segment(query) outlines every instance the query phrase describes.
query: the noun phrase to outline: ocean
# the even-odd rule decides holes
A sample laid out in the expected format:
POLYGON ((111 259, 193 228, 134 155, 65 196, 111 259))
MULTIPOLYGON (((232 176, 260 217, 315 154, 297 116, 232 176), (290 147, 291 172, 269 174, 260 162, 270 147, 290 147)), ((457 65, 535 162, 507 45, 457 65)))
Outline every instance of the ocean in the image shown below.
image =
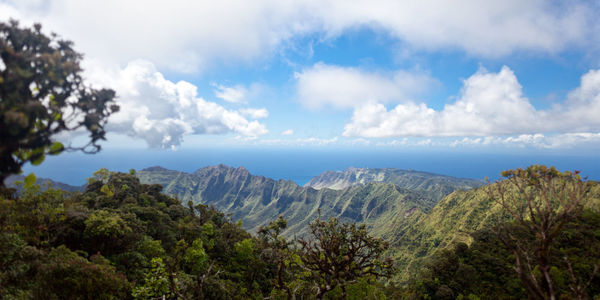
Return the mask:
POLYGON ((153 166, 160 166, 170 169, 188 172, 192 172, 202 167, 223 164, 234 167, 243 166, 255 175, 261 175, 275 179, 291 180, 303 186, 313 177, 325 171, 342 171, 350 167, 387 168, 409 169, 465 178, 482 179, 487 176, 492 180, 499 179, 501 171, 536 164, 555 166, 560 170, 580 170, 583 176, 593 180, 600 180, 600 159, 593 155, 561 155, 554 153, 521 153, 517 154, 465 152, 459 151, 414 151, 351 149, 265 149, 249 148, 247 149, 208 149, 167 151, 128 149, 108 149, 93 155, 88 155, 81 153, 64 153, 57 156, 50 156, 39 166, 27 165, 24 169, 26 174, 33 172, 39 177, 43 177, 74 185, 83 185, 86 178, 91 177, 93 172, 101 168, 107 168, 112 171, 126 172, 131 169, 138 170, 153 166))

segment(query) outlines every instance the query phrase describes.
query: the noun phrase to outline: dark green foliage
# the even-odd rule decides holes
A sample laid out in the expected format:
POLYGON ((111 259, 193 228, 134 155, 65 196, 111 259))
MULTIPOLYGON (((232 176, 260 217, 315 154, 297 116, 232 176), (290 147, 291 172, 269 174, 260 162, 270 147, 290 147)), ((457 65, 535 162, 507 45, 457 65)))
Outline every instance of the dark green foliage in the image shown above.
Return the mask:
POLYGON ((6 299, 124 299, 128 298, 145 299, 165 296, 166 299, 262 299, 269 296, 277 298, 339 298, 350 293, 366 298, 379 298, 382 294, 377 278, 389 275, 390 263, 383 260, 381 256, 386 247, 385 243, 368 235, 365 227, 352 224, 342 224, 333 219, 328 222, 316 221, 311 226, 317 243, 300 240, 308 246, 298 249, 279 235, 287 222, 281 218, 261 231, 257 239, 241 228, 241 222, 234 223, 224 214, 206 205, 181 205, 177 200, 160 193, 160 185, 142 185, 134 175, 110 172, 104 169, 95 173, 84 191, 70 194, 50 187, 44 190, 32 183, 24 184, 20 197, 0 198, 0 293, 6 299), (315 288, 326 284, 331 272, 314 269, 313 259, 320 250, 326 255, 336 255, 335 261, 346 274, 335 272, 336 285, 320 294, 315 288), (337 247, 329 247, 335 239, 337 247))
POLYGON ((36 285, 34 289, 35 298, 42 299, 122 299, 128 296, 131 287, 124 275, 116 271, 109 261, 99 254, 94 255, 87 259, 63 246, 59 246, 58 248, 54 248, 49 252, 47 257, 44 257, 45 262, 39 266, 36 276, 36 285))
POLYGON ((271 281, 274 288, 270 296, 279 299, 315 299, 377 299, 384 296, 378 281, 390 277, 394 270, 392 261, 384 258, 383 253, 387 250, 388 244, 368 234, 364 225, 348 224, 339 223, 338 219, 330 218, 328 222, 317 219, 310 224, 310 236, 296 240, 299 249, 292 242, 288 242, 281 234, 287 226, 287 221, 280 216, 278 219, 259 229, 259 236, 264 248, 262 255, 275 273, 271 281))
POLYGON ((322 298, 326 293, 339 289, 340 296, 344 299, 347 295, 347 286, 362 278, 374 280, 378 278, 390 278, 394 271, 393 262, 382 255, 389 248, 389 244, 369 235, 365 225, 347 224, 340 224, 336 218, 331 218, 327 221, 315 220, 310 225, 311 236, 307 239, 299 239, 301 247, 299 254, 302 268, 310 273, 309 279, 318 299, 322 298))
POLYGON ((56 155, 67 149, 96 153, 101 147, 96 143, 104 138, 105 134, 104 126, 110 114, 118 111, 119 107, 112 102, 115 97, 115 92, 107 89, 95 90, 84 85, 81 75, 80 61, 83 56, 72 49, 72 42, 58 39, 55 34, 49 37, 41 33, 41 25, 36 24, 33 29, 20 29, 17 21, 7 23, 0 23, 0 56, 3 66, 0 70, 0 186, 4 186, 4 180, 8 175, 20 173, 22 165, 28 162, 36 165, 42 162, 47 154, 56 155), (66 147, 52 139, 59 133, 76 130, 81 128, 89 132, 89 143, 80 147, 66 147))
POLYGON ((271 289, 267 264, 260 258, 261 244, 242 229, 239 223, 233 223, 223 214, 203 205, 185 208, 176 200, 160 193, 160 185, 143 185, 132 175, 101 170, 90 180, 85 192, 70 194, 50 188, 44 191, 34 185, 24 187, 21 197, 0 199, 0 294, 8 298, 27 299, 43 298, 54 299, 123 299, 135 296, 139 298, 163 292, 169 297, 193 299, 200 298, 249 298, 269 293, 271 289), (164 279, 157 278, 161 272, 167 275, 164 279))

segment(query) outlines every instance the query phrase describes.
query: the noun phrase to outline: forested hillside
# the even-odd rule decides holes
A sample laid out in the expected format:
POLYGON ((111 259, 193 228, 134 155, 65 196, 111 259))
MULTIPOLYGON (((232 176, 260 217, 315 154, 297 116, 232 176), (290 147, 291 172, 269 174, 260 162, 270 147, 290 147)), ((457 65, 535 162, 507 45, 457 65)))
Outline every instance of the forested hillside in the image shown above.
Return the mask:
POLYGON ((243 230, 240 222, 233 221, 223 213, 201 204, 188 203, 186 207, 178 200, 161 193, 162 186, 141 184, 134 175, 99 170, 90 180, 84 192, 71 193, 50 188, 43 191, 28 178, 20 196, 4 188, 0 199, 0 299, 154 299, 164 297, 168 299, 260 299, 271 296, 281 297, 291 288, 300 297, 339 297, 348 291, 364 297, 381 297, 383 293, 376 280, 379 276, 391 277, 392 265, 382 257, 388 244, 369 236, 365 227, 340 224, 335 220, 311 222, 309 234, 303 248, 294 247, 279 235, 280 230, 285 229, 287 223, 282 219, 262 228, 258 234, 252 235, 243 230), (339 268, 348 272, 330 277, 322 265, 335 262, 322 262, 311 253, 340 254, 345 258, 339 261, 339 268), (354 245, 360 245, 359 252, 348 252, 354 245), (364 272, 364 264, 369 264, 370 272, 364 272), (333 247, 327 246, 330 241, 337 241, 333 247))

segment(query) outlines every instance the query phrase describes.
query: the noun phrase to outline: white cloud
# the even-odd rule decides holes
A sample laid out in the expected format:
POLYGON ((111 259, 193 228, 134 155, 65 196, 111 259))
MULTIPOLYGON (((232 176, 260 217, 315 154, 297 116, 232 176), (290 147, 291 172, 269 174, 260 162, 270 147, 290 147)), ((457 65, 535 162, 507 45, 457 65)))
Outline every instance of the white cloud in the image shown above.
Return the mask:
POLYGON ((245 102, 245 98, 247 91, 243 86, 237 85, 239 86, 229 87, 225 86, 216 84, 211 84, 217 89, 214 91, 216 97, 232 103, 241 103, 245 102))
POLYGON ((600 131, 600 70, 591 70, 582 76, 580 86, 568 94, 566 102, 553 107, 552 112, 559 115, 558 116, 563 123, 565 127, 572 128, 572 131, 600 131))
POLYGON ((314 34, 319 38, 336 37, 348 30, 364 26, 388 34, 412 48, 430 51, 458 49, 467 53, 487 57, 496 57, 523 50, 546 53, 557 53, 564 50, 597 48, 600 25, 598 4, 593 1, 576 1, 562 2, 538 0, 526 1, 514 0, 482 2, 478 0, 440 1, 411 1, 381 0, 377 1, 313 0, 300 1, 284 0, 165 1, 151 0, 141 2, 112 0, 96 1, 62 0, 38 1, 9 0, 0 4, 0 18, 6 19, 10 17, 41 22, 50 29, 75 42, 78 49, 87 55, 107 62, 123 64, 135 59, 147 59, 161 68, 186 72, 193 72, 214 64, 247 62, 268 57, 287 45, 299 41, 298 37, 314 34))
POLYGON ((583 144, 600 145, 600 133, 579 132, 581 133, 568 133, 547 135, 538 133, 536 134, 526 134, 504 137, 494 136, 490 136, 482 138, 472 138, 466 137, 462 139, 451 141, 447 146, 454 147, 467 147, 490 146, 496 147, 498 146, 519 147, 523 148, 528 147, 548 149, 569 148, 581 147, 583 144))
POLYGON ((441 1, 405 1, 383 0, 374 2, 370 1, 352 1, 337 0, 319 2, 314 9, 322 21, 326 32, 334 34, 359 25, 368 26, 386 31, 415 48, 430 50, 457 48, 468 53, 489 57, 495 57, 521 50, 555 53, 576 47, 594 46, 594 41, 598 41, 597 35, 598 25, 598 3, 582 1, 573 1, 566 3, 540 0, 526 1, 515 0, 482 2, 477 0, 441 1))
POLYGON ((318 63, 310 68, 295 74, 297 81, 297 91, 299 99, 304 105, 310 108, 318 108, 329 106, 340 108, 349 108, 356 107, 368 102, 407 101, 412 95, 420 93, 437 82, 426 74, 415 72, 413 73, 401 70, 393 72, 371 72, 349 67, 343 67, 318 63))
MULTIPOLYGON (((264 125, 255 121, 249 121, 243 117, 241 112, 228 110, 217 104, 198 97, 197 92, 197 87, 185 81, 172 82, 164 78, 162 74, 157 71, 152 63, 146 61, 138 60, 130 63, 123 69, 117 67, 109 68, 103 65, 92 62, 86 63, 86 76, 89 82, 116 90, 118 97, 117 101, 121 108, 120 112, 110 117, 107 130, 111 132, 121 133, 134 137, 144 139, 150 147, 160 147, 165 148, 179 145, 186 134, 220 134, 232 132, 248 137, 263 135, 268 132, 264 125)), ((267 111, 255 110, 254 115, 264 115, 267 111)))
POLYGON ((288 129, 284 131, 280 134, 283 135, 292 135, 294 134, 294 130, 292 129, 288 129))
POLYGON ((240 109, 240 113, 252 119, 258 119, 267 118, 269 114, 268 110, 264 108, 257 109, 255 108, 248 108, 246 109, 240 109))
POLYGON ((190 1, 180 0, 164 2, 159 0, 135 1, 106 0, 101 2, 93 1, 63 0, 41 1, 34 2, 15 0, 2 5, 8 11, 0 16, 16 16, 39 22, 49 29, 59 33, 66 38, 75 41, 78 49, 87 55, 108 62, 123 64, 136 59, 150 60, 162 69, 174 70, 182 72, 195 72, 214 65, 242 63, 269 56, 284 41, 296 35, 301 35, 315 28, 302 5, 294 2, 276 0, 254 1, 233 0, 227 1, 190 1))
POLYGON ((400 104, 388 111, 382 103, 368 103, 355 109, 350 123, 345 125, 343 135, 348 136, 373 137, 399 137, 406 136, 419 137, 442 136, 483 136, 516 135, 542 133, 600 132, 600 96, 600 71, 593 70, 582 76, 581 86, 569 94, 567 101, 548 110, 536 110, 522 93, 522 89, 514 73, 508 67, 504 67, 497 74, 481 70, 466 80, 457 101, 446 105, 442 111, 433 110, 423 103, 414 103, 400 104))

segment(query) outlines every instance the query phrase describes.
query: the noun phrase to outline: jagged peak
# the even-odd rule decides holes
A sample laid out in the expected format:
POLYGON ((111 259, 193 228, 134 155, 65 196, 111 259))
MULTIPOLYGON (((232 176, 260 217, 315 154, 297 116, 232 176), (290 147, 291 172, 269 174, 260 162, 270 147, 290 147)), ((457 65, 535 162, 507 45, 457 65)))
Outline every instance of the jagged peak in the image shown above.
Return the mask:
POLYGON ((236 169, 236 170, 244 172, 248 172, 249 174, 249 172, 245 167, 241 166, 236 169))

